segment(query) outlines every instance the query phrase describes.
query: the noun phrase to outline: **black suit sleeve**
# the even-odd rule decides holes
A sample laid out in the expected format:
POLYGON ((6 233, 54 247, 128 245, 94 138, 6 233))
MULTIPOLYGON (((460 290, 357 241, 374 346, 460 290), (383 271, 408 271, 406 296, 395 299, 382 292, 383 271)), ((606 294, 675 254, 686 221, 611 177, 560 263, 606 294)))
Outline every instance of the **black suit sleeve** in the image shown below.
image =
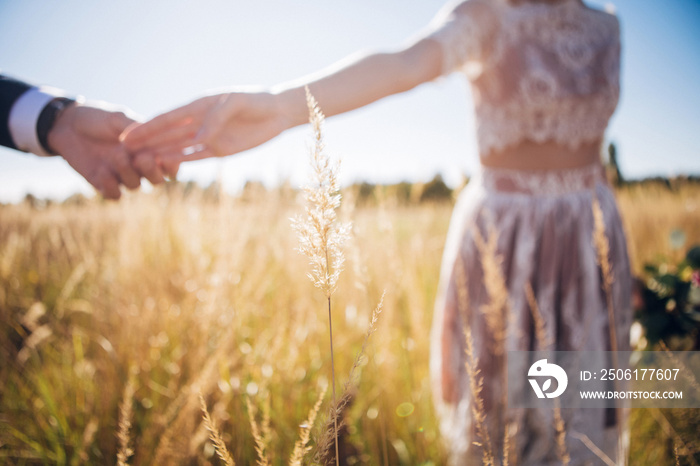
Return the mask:
POLYGON ((17 148, 11 136, 8 123, 9 115, 13 105, 22 94, 32 87, 31 85, 0 74, 0 145, 15 149, 17 148))

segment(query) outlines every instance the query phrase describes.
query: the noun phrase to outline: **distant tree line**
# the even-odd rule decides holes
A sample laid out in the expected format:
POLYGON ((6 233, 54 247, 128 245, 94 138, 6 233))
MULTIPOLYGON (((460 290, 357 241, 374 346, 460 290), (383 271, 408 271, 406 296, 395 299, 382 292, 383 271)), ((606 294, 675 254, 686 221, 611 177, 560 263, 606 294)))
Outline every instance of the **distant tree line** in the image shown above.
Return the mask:
MULTIPOLYGON (((452 203, 456 195, 469 180, 468 176, 464 175, 462 185, 452 189, 445 183, 441 174, 436 174, 430 182, 410 182, 406 181, 393 184, 377 184, 366 182, 359 182, 342 189, 359 205, 374 205, 389 201, 402 205, 425 203, 452 203)), ((602 156, 608 179, 612 185, 618 188, 635 185, 651 185, 662 186, 672 191, 683 185, 700 183, 700 175, 682 175, 670 178, 658 176, 635 180, 627 179, 623 174, 619 166, 617 146, 611 142, 602 156)), ((196 197, 205 202, 216 202, 225 194, 220 179, 203 188, 194 181, 175 181, 167 182, 161 189, 169 196, 183 198, 196 197)), ((278 193, 281 199, 292 199, 299 190, 292 188, 288 182, 270 190, 258 181, 248 181, 240 193, 235 196, 245 201, 253 202, 261 196, 274 191, 278 193)), ((38 198, 31 194, 27 194, 24 199, 25 204, 36 209, 46 208, 56 202, 38 198)), ((92 201, 84 195, 77 193, 64 200, 61 204, 79 206, 92 201)))

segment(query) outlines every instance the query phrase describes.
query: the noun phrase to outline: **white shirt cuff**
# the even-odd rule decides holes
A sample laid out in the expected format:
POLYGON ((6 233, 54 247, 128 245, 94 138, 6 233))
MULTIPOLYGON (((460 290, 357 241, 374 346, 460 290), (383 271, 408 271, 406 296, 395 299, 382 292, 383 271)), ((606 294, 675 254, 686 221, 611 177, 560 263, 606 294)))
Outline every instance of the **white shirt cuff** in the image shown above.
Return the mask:
POLYGON ((66 95, 63 91, 51 87, 43 86, 38 88, 34 87, 28 90, 17 99, 10 111, 8 122, 11 137, 18 149, 36 154, 40 156, 51 156, 51 154, 47 153, 40 143, 37 134, 37 121, 44 107, 52 100, 57 97, 65 97, 66 95))

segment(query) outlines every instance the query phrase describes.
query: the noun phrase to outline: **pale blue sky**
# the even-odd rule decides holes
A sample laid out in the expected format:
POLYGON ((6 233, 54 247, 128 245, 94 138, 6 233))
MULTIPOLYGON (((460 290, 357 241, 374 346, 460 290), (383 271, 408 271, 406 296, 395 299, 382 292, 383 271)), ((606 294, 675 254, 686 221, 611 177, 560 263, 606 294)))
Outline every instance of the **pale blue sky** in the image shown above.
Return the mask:
MULTIPOLYGON (((349 1, 307 0, 301 3, 277 0, 165 0, 104 2, 91 0, 0 0, 0 68, 6 73, 98 99, 123 104, 147 118, 185 102, 212 87, 240 84, 270 85, 308 74, 358 50, 393 48, 426 25, 443 4, 442 0, 359 0, 349 1)), ((630 177, 700 173, 700 2, 696 0, 616 0, 615 5, 622 22, 623 43, 622 98, 607 135, 618 144, 623 172, 630 177)), ((463 173, 472 171, 477 163, 470 94, 464 80, 456 75, 328 121, 326 132, 328 150, 343 159, 342 178, 345 183, 363 179, 375 181, 428 180, 440 171, 447 180, 455 183, 463 173)), ((208 184, 221 172, 227 188, 236 189, 247 179, 258 179, 270 184, 290 177, 297 184, 306 176, 308 127, 292 130, 271 143, 240 156, 183 165, 180 177, 208 184)), ((45 159, 0 148, 0 202, 15 201, 29 191, 38 196, 64 197, 76 191, 91 193, 91 188, 60 159, 45 159)), ((587 1, 590 6, 601 7, 605 1, 587 1)))

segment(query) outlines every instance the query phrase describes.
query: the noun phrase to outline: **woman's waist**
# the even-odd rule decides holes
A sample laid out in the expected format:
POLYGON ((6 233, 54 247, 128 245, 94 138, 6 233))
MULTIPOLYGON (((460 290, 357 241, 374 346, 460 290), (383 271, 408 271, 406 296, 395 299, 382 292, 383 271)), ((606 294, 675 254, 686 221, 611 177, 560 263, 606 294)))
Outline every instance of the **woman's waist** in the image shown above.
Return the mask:
POLYGON ((574 149, 560 143, 552 142, 539 143, 525 139, 516 145, 507 147, 500 150, 493 150, 486 154, 481 154, 481 166, 499 169, 524 170, 548 170, 573 169, 592 165, 600 161, 601 140, 592 141, 581 144, 574 149))
POLYGON ((517 145, 489 153, 486 157, 482 157, 480 171, 478 178, 485 189, 489 191, 535 195, 557 195, 591 189, 601 182, 606 183, 605 172, 601 162, 600 153, 601 141, 586 143, 575 149, 554 142, 540 143, 524 141, 517 145))

